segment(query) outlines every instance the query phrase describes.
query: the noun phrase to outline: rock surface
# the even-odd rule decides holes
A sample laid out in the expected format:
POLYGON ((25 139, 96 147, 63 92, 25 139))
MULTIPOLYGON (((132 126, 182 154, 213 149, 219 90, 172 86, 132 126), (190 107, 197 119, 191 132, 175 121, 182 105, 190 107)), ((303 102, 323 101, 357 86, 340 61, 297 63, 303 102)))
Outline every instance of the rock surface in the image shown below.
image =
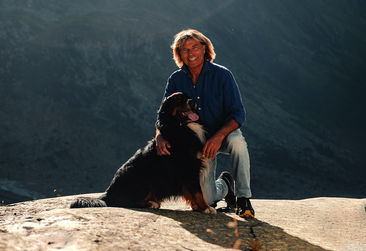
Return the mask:
POLYGON ((0 207, 0 250, 128 250, 219 250, 237 248, 244 250, 265 250, 366 250, 366 199, 328 198, 318 198, 302 200, 253 200, 252 204, 256 210, 257 219, 248 221, 239 218, 233 213, 219 213, 215 215, 207 215, 192 211, 181 200, 169 201, 163 204, 162 208, 158 210, 147 209, 103 208, 69 209, 69 204, 77 196, 69 196, 41 200, 24 202, 0 207))

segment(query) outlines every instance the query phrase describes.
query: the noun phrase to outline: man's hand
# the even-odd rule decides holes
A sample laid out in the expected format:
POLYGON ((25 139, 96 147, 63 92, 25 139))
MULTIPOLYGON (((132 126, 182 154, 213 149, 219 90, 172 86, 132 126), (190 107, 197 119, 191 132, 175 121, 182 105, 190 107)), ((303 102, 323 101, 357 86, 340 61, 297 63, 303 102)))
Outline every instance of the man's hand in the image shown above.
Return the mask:
POLYGON ((233 119, 231 119, 218 131, 209 139, 207 141, 203 149, 203 156, 207 158, 212 159, 216 157, 217 152, 221 146, 222 142, 228 134, 235 130, 235 129, 239 128, 239 124, 233 119))
POLYGON ((222 142, 225 137, 225 136, 220 134, 216 134, 209 139, 208 139, 203 149, 203 156, 207 158, 212 159, 216 157, 217 152, 221 146, 222 142))
POLYGON ((156 140, 157 154, 160 156, 166 155, 170 155, 170 153, 168 149, 169 148, 171 147, 168 141, 164 139, 160 133, 158 133, 155 138, 156 140))

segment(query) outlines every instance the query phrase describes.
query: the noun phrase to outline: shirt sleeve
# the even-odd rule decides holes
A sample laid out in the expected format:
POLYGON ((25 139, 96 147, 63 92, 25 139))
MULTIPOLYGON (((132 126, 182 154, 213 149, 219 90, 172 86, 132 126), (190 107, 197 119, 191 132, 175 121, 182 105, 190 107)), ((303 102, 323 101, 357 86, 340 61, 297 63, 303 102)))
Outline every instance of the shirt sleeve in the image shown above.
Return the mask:
MULTIPOLYGON (((164 99, 174 93, 176 89, 175 84, 172 78, 172 76, 170 76, 167 81, 167 83, 165 89, 163 98, 161 104, 163 103, 164 99)), ((157 119, 155 125, 156 126, 157 126, 160 119, 159 116, 159 114, 157 114, 157 119)))
POLYGON ((227 71, 225 75, 224 96, 224 103, 225 109, 228 115, 229 116, 225 119, 228 120, 226 122, 232 119, 234 119, 239 125, 239 127, 243 125, 245 121, 246 115, 239 89, 239 88, 231 72, 227 71))
POLYGON ((163 99, 167 97, 176 92, 176 88, 175 83, 172 76, 170 76, 167 81, 166 88, 165 87, 164 97, 163 99))

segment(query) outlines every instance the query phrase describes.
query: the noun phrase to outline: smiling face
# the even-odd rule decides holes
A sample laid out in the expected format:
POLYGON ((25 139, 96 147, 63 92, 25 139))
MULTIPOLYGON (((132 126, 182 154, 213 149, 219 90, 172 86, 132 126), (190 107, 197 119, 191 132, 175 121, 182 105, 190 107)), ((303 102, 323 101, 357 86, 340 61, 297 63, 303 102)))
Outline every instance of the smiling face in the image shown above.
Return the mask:
POLYGON ((205 45, 203 45, 198 41, 194 39, 188 39, 182 46, 180 49, 180 56, 182 60, 187 66, 191 72, 194 71, 199 71, 202 69, 204 62, 205 49, 206 49, 205 45))

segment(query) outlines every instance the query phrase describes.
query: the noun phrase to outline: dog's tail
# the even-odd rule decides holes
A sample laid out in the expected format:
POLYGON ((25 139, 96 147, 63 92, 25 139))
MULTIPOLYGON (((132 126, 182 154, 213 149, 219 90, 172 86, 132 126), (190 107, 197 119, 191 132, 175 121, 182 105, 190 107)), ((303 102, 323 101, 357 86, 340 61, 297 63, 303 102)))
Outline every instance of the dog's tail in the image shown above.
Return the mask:
POLYGON ((92 198, 84 197, 80 197, 78 198, 70 204, 70 208, 78 208, 95 207, 107 207, 107 205, 105 201, 100 198, 92 198))

